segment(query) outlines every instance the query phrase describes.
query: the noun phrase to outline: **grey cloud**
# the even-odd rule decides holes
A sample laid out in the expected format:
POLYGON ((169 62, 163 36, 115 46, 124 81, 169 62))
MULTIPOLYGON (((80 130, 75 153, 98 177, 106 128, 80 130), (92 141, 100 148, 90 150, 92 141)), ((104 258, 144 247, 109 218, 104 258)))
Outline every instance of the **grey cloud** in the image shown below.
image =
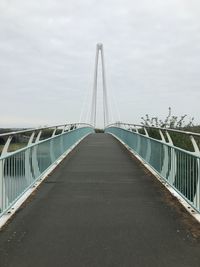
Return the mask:
MULTIPOLYGON (((15 126, 52 124, 79 120, 84 98, 88 95, 88 99, 84 113, 85 115, 90 104, 94 64, 95 46, 99 41, 104 43, 108 87, 112 109, 115 111, 113 98, 117 99, 122 120, 132 122, 140 122, 140 117, 147 113, 163 116, 167 113, 168 106, 172 106, 172 108, 177 115, 188 114, 195 117, 199 122, 199 105, 198 101, 200 94, 199 64, 200 60, 200 21, 199 17, 200 7, 199 1, 192 0, 146 0, 140 1, 122 0, 96 1, 88 0, 84 1, 28 0, 0 0, 0 90, 1 94, 0 117, 0 126, 15 126)), ((100 126, 102 123, 101 92, 99 91, 98 119, 100 126)))

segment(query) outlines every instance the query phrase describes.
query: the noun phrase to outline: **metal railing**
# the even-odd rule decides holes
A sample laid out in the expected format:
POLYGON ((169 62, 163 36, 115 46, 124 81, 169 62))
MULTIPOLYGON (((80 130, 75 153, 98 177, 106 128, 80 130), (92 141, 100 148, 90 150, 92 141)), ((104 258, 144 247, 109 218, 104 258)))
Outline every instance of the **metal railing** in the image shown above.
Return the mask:
POLYGON ((5 143, 1 146, 0 167, 0 216, 6 212, 22 195, 54 165, 57 160, 68 153, 71 148, 79 141, 87 135, 94 132, 93 126, 82 123, 76 123, 74 124, 68 124, 34 129, 30 129, 22 131, 17 131, 8 133, 0 134, 0 140, 5 143))
POLYGON ((105 132, 112 134, 124 143, 147 164, 157 172, 157 173, 162 179, 173 187, 196 211, 200 212, 200 157, 199 142, 200 134, 196 133, 182 131, 171 129, 166 129, 154 127, 147 127, 143 125, 138 125, 120 123, 116 124, 110 125, 105 129, 105 132), (184 149, 180 146, 186 146, 184 149))

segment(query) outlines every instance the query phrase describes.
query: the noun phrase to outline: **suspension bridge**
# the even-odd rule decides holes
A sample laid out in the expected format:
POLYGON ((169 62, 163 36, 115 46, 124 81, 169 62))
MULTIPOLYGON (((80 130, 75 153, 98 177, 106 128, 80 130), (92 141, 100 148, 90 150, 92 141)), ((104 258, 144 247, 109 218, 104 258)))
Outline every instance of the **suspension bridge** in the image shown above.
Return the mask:
POLYGON ((110 125, 104 61, 103 44, 98 44, 96 50, 94 81, 91 110, 90 123, 74 123, 41 128, 23 130, 1 134, 0 181, 0 222, 5 223, 0 232, 0 267, 60 266, 83 267, 105 267, 110 266, 128 267, 132 266, 175 267, 200 267, 200 246, 198 237, 200 233, 198 221, 200 210, 200 157, 199 142, 200 134, 165 128, 154 127, 118 122, 110 125), (97 91, 98 69, 100 59, 102 66, 103 104, 104 133, 95 133, 97 101, 97 91), (179 146, 179 140, 184 140, 188 144, 187 148, 179 146), (13 143, 17 143, 18 147, 13 150, 13 143))

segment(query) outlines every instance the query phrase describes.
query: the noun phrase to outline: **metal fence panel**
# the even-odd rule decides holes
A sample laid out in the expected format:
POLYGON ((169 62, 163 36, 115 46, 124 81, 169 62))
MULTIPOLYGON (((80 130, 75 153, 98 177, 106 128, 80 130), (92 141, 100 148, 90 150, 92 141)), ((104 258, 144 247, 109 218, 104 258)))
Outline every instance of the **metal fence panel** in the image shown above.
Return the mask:
POLYGON ((117 127, 111 127, 106 128, 105 132, 112 134, 121 140, 145 161, 152 168, 159 174, 159 176, 172 186, 196 211, 200 212, 200 157, 194 153, 176 147, 171 144, 160 141, 141 134, 117 127))
POLYGON ((19 151, 9 153, 4 156, 0 157, 0 216, 14 204, 42 175, 44 175, 47 170, 64 154, 77 142, 90 133, 94 133, 94 129, 90 127, 83 127, 59 134, 45 140, 40 141, 27 146, 19 151))

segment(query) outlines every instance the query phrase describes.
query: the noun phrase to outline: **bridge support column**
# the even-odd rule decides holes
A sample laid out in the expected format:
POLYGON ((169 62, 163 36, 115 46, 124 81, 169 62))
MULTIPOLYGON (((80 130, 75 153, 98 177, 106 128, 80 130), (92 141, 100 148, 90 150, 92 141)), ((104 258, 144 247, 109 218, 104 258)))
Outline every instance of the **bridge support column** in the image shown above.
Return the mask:
POLYGON ((103 44, 99 43, 96 47, 95 66, 94 77, 93 88, 92 103, 91 112, 91 116, 90 120, 92 125, 96 126, 97 102, 97 86, 98 74, 99 56, 101 56, 102 75, 103 93, 103 107, 104 125, 104 129, 107 124, 108 124, 109 120, 108 104, 106 80, 105 74, 105 70, 104 55, 103 44))

